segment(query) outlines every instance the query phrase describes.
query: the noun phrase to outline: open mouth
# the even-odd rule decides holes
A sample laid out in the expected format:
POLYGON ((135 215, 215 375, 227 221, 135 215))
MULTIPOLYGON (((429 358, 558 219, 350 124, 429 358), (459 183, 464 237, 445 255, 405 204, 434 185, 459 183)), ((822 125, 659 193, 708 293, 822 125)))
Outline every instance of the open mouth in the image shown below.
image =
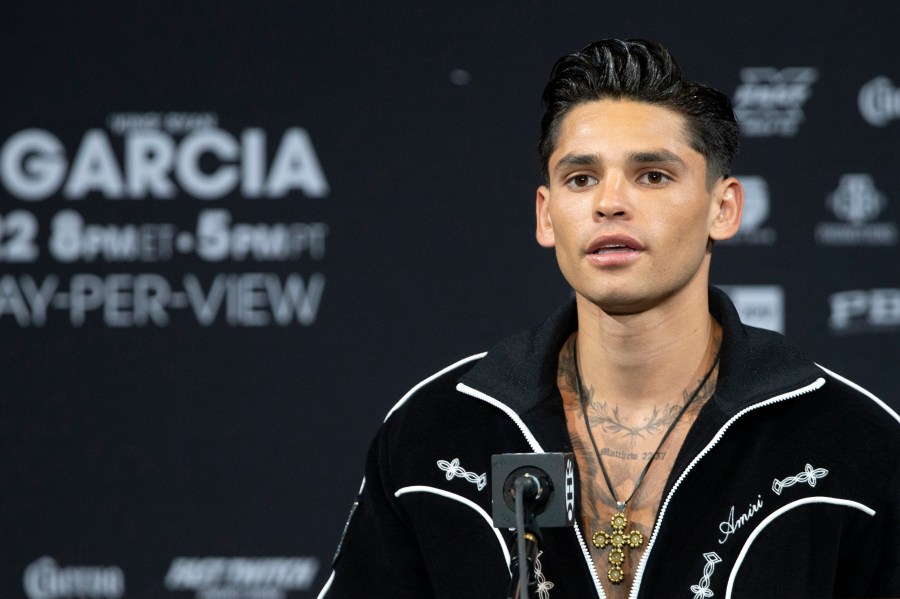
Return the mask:
POLYGON ((612 266, 630 264, 645 250, 643 244, 635 238, 626 234, 606 234, 595 238, 586 249, 587 255, 591 257, 592 262, 599 266, 612 266))
POLYGON ((637 250, 627 245, 621 244, 608 244, 599 247, 590 253, 597 255, 613 253, 629 252, 633 252, 637 250))

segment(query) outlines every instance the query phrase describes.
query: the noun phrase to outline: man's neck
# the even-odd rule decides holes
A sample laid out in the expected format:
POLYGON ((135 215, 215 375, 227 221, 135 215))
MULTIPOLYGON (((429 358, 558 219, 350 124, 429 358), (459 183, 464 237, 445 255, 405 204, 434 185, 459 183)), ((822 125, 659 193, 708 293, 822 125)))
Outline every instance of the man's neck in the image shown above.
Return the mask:
POLYGON ((676 397, 697 372, 706 369, 713 358, 721 336, 720 328, 708 311, 708 289, 704 287, 695 289, 688 288, 648 310, 633 314, 610 314, 581 296, 577 296, 578 324, 577 350, 582 376, 597 391, 597 398, 637 409, 676 397))

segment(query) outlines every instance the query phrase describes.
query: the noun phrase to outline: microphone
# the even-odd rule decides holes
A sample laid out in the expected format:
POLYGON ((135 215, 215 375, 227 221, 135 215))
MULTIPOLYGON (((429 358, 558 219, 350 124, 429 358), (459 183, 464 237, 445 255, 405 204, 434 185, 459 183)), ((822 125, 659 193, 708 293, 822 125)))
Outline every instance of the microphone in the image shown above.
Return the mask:
POLYGON ((574 453, 522 453, 496 454, 492 456, 492 512, 493 526, 497 528, 512 528, 516 526, 515 515, 515 484, 517 479, 522 480, 527 519, 530 511, 532 523, 539 528, 565 527, 573 525, 574 519, 575 488, 574 473, 574 453))
POLYGON ((507 599, 526 599, 537 586, 536 577, 532 575, 540 552, 539 547, 541 540, 540 527, 561 527, 573 525, 574 517, 574 455, 570 453, 497 454, 492 456, 492 518, 495 527, 514 527, 516 532, 513 542, 517 550, 511 558, 510 569, 511 579, 507 599), (557 493, 553 480, 564 481, 564 493, 557 493))

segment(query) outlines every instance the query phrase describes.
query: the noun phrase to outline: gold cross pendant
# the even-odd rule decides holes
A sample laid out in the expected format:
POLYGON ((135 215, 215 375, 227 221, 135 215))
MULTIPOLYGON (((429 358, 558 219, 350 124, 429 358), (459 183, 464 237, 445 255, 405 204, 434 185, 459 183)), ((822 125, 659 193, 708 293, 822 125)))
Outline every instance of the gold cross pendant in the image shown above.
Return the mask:
POLYGON ((629 523, 621 508, 611 519, 611 531, 596 531, 592 537, 592 544, 600 550, 610 545, 611 549, 608 558, 609 565, 608 578, 611 583, 616 584, 622 583, 624 579, 624 573, 621 567, 624 560, 623 547, 636 548, 642 545, 644 539, 642 533, 636 530, 623 532, 629 523))

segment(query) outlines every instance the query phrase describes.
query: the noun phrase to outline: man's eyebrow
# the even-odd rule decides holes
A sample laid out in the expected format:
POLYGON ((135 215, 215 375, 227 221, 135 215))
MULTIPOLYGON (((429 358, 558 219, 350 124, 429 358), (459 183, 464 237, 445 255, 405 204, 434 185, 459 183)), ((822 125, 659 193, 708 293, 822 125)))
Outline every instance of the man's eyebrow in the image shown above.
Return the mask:
POLYGON ((590 166, 594 166, 600 164, 600 160, 599 157, 593 154, 567 154, 561 158, 554 167, 554 173, 573 167, 590 166))
MULTIPOLYGON (((688 166, 683 159, 673 152, 664 149, 635 152, 631 153, 628 158, 629 162, 640 164, 673 164, 685 168, 688 166)), ((564 156, 560 159, 554 167, 553 172, 556 173, 575 167, 594 166, 601 164, 601 159, 596 154, 580 153, 572 153, 564 156)))
POLYGON ((629 157, 629 162, 644 164, 648 163, 655 164, 675 164, 683 167, 687 166, 684 160, 676 154, 670 151, 662 150, 645 151, 632 153, 629 157))

